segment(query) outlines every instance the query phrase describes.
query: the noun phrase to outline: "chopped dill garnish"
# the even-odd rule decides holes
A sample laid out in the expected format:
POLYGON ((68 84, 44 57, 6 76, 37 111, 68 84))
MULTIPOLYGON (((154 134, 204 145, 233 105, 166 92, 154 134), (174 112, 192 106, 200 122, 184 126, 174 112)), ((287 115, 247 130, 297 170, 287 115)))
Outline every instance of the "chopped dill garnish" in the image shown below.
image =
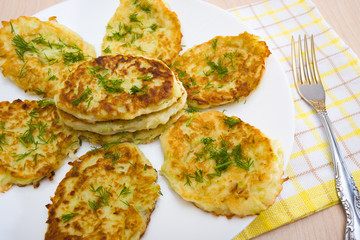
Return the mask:
POLYGON ((195 176, 194 177, 195 181, 202 183, 203 181, 203 171, 201 170, 197 170, 199 171, 195 171, 194 174, 195 176))
POLYGON ((79 214, 77 213, 68 213, 70 214, 65 214, 61 216, 61 220, 65 223, 69 221, 69 220, 79 214))
POLYGON ((120 200, 121 202, 128 206, 130 206, 130 205, 128 201, 120 200))
POLYGON ((111 93, 116 93, 123 92, 124 90, 124 88, 120 87, 120 84, 123 83, 123 80, 119 79, 113 79, 115 80, 107 79, 101 82, 102 87, 108 92, 111 93))
POLYGON ((192 86, 196 86, 197 84, 193 78, 191 76, 190 79, 192 86))
POLYGON ((121 196, 127 195, 131 193, 130 189, 124 185, 124 186, 121 190, 118 196, 118 198, 121 196))
POLYGON ((1 133, 3 134, 0 134, 0 151, 3 151, 3 147, 1 147, 9 144, 6 142, 6 140, 5 133, 1 133))
MULTIPOLYGON (((31 40, 32 42, 39 45, 40 44, 46 45, 49 46, 48 40, 47 42, 46 40, 41 34, 37 34, 39 35, 38 37, 31 40)), ((50 46, 51 48, 51 45, 50 46)))
POLYGON ((82 52, 80 51, 76 51, 78 52, 64 52, 62 56, 63 56, 63 60, 65 65, 69 65, 77 62, 85 60, 85 58, 82 52))
POLYGON ((210 83, 210 82, 209 80, 203 88, 203 90, 208 89, 214 88, 214 85, 210 83))
POLYGON ((141 47, 142 46, 136 46, 136 48, 138 51, 145 52, 141 47))
POLYGON ((139 4, 138 7, 143 11, 147 13, 150 13, 151 11, 151 5, 150 4, 146 5, 139 4))
POLYGON ((184 172, 184 176, 186 180, 186 183, 183 185, 187 185, 191 186, 191 182, 190 177, 192 177, 188 174, 185 174, 184 172))
POLYGON ((199 109, 198 109, 194 107, 189 107, 185 110, 188 114, 189 113, 199 112, 199 109))
POLYGON ((43 95, 47 93, 45 92, 39 88, 38 88, 34 90, 35 93, 39 95, 43 95))
POLYGON ((94 210, 98 209, 100 207, 109 205, 109 199, 111 195, 110 190, 111 190, 111 186, 107 189, 106 189, 102 186, 100 186, 95 189, 93 185, 91 183, 90 186, 90 191, 98 194, 94 196, 98 199, 95 201, 89 201, 89 206, 94 210))
POLYGON ((103 51, 105 53, 112 53, 108 45, 103 51))
POLYGON ((130 22, 140 23, 141 25, 141 21, 137 18, 139 17, 137 17, 138 13, 134 13, 130 15, 129 18, 130 22))
POLYGON ((177 74, 179 79, 181 79, 189 76, 189 75, 185 70, 181 70, 176 68, 175 71, 177 74))
POLYGON ((152 32, 156 31, 158 29, 158 25, 155 23, 154 23, 149 27, 152 31, 152 32))
POLYGON ((143 87, 145 88, 140 88, 135 85, 133 85, 130 90, 131 95, 132 94, 136 94, 139 95, 146 94, 148 91, 146 86, 143 87))
MULTIPOLYGON (((33 118, 39 117, 39 111, 37 110, 33 110, 31 111, 30 111, 29 115, 32 119, 33 118)), ((30 122, 32 121, 31 119, 30 122)))
POLYGON ((142 77, 137 77, 137 79, 149 81, 153 79, 153 77, 151 76, 140 76, 142 77))
POLYGON ((52 81, 56 79, 56 75, 53 75, 49 77, 48 80, 48 81, 52 81))
POLYGON ((188 127, 191 123, 192 122, 194 117, 193 118, 193 114, 192 114, 186 124, 186 127, 188 127))
POLYGON ((96 210, 100 207, 100 204, 94 201, 90 201, 89 199, 88 203, 91 209, 96 210))
POLYGON ((112 164, 115 165, 116 161, 121 157, 121 152, 115 151, 115 153, 113 153, 109 152, 105 153, 104 157, 107 159, 111 159, 112 160, 112 164))
POLYGON ((241 122, 241 120, 237 118, 231 117, 227 117, 223 118, 224 122, 231 128, 237 124, 237 123, 241 122))
POLYGON ((16 158, 15 161, 19 161, 22 160, 28 156, 33 152, 38 149, 36 148, 32 149, 31 149, 26 152, 21 154, 13 153, 11 154, 16 158))
POLYGON ((221 78, 228 74, 229 72, 227 68, 228 67, 223 66, 223 63, 221 58, 219 58, 217 62, 218 63, 216 63, 212 61, 208 61, 207 64, 207 65, 212 69, 207 72, 204 72, 205 75, 208 76, 213 73, 216 73, 221 78))
POLYGON ((77 106, 81 103, 80 102, 88 100, 90 96, 92 93, 91 89, 88 86, 84 91, 79 97, 80 98, 75 99, 72 103, 72 105, 77 106))
MULTIPOLYGON (((216 164, 214 168, 215 173, 206 174, 208 178, 211 179, 216 176, 221 176, 222 172, 226 171, 230 165, 234 164, 235 166, 243 169, 249 171, 254 161, 252 159, 243 157, 240 145, 233 146, 230 142, 225 141, 221 136, 220 144, 216 144, 216 140, 210 137, 206 137, 201 139, 200 141, 204 146, 201 153, 193 153, 196 157, 195 161, 200 161, 201 159, 208 160, 214 160, 216 164)), ((186 184, 188 184, 188 179, 193 178, 200 183, 203 178, 203 173, 199 170, 198 172, 194 172, 194 174, 185 176, 186 180, 186 184)))
POLYGON ((27 52, 37 52, 37 50, 34 46, 34 45, 29 42, 26 42, 23 37, 17 34, 12 40, 12 44, 15 48, 15 49, 17 55, 20 60, 24 61, 24 54, 27 52))
POLYGON ((185 84, 187 83, 182 82, 182 85, 186 88, 190 88, 190 84, 185 84))
POLYGON ((28 62, 29 61, 25 61, 23 65, 22 66, 21 70, 20 71, 19 78, 21 79, 25 77, 27 72, 27 71, 25 67, 28 62))
POLYGON ((213 39, 212 44, 213 51, 214 50, 216 50, 217 46, 218 39, 213 39))
POLYGON ((13 25, 11 21, 9 21, 11 29, 11 33, 14 34, 15 32, 13 25))
POLYGON ((199 169, 196 172, 195 170, 193 174, 184 174, 186 181, 185 185, 189 185, 190 186, 191 184, 191 180, 189 179, 193 178, 196 182, 203 183, 203 171, 199 169))
POLYGON ((53 100, 47 99, 42 99, 37 101, 38 106, 42 108, 46 107, 50 105, 55 105, 55 102, 53 100))
POLYGON ((20 142, 25 148, 28 148, 28 146, 25 142, 21 137, 17 137, 17 138, 20 142))
POLYGON ((227 53, 224 54, 225 59, 226 58, 229 58, 233 69, 235 69, 234 65, 233 58, 237 56, 243 57, 244 56, 240 53, 236 51, 235 52, 227 53))
POLYGON ((55 102, 53 100, 47 99, 40 99, 42 100, 38 100, 37 103, 39 107, 43 108, 50 105, 55 105, 55 102))
POLYGON ((38 156, 42 157, 46 157, 44 155, 37 153, 33 156, 33 161, 36 166, 37 164, 38 156))
POLYGON ((113 32, 112 35, 108 36, 107 35, 107 40, 113 41, 114 40, 119 41, 125 37, 127 35, 132 33, 132 26, 129 26, 125 24, 122 25, 121 22, 118 27, 118 31, 117 32, 113 32))

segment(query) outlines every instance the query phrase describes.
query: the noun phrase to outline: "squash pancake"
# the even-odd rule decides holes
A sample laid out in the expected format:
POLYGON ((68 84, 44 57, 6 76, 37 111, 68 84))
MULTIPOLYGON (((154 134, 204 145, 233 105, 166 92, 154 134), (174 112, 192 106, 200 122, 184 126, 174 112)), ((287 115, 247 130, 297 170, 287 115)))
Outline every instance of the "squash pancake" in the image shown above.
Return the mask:
POLYGON ((156 200, 159 196, 160 186, 156 184, 157 172, 136 145, 127 143, 119 145, 109 145, 89 152, 73 163, 73 167, 66 175, 57 188, 51 204, 47 205, 48 209, 48 228, 44 238, 49 240, 64 239, 109 239, 133 240, 138 239, 143 235, 150 220, 150 216, 155 207, 156 200))
POLYGON ((279 143, 268 138, 259 130, 235 117, 228 117, 224 114, 215 110, 201 113, 185 114, 174 124, 160 136, 161 145, 163 150, 165 159, 160 173, 166 177, 171 188, 187 201, 193 202, 197 207, 217 215, 224 215, 228 217, 235 215, 241 217, 257 214, 271 206, 282 189, 283 161, 283 154, 279 143))
POLYGON ((60 110, 58 112, 61 120, 67 125, 77 130, 88 131, 104 135, 111 135, 120 132, 124 131, 129 132, 133 132, 141 130, 146 130, 153 129, 159 126, 159 125, 167 123, 169 121, 170 117, 181 111, 186 106, 186 100, 187 96, 185 90, 183 90, 183 94, 179 101, 175 103, 171 106, 163 110, 145 115, 142 115, 131 120, 119 120, 105 121, 90 123, 81 120, 60 110))
POLYGON ((33 17, 19 17, 18 19, 7 22, 2 22, 3 27, 0 30, 0 68, 4 76, 14 82, 21 88, 32 93, 35 93, 44 97, 53 97, 63 79, 78 63, 95 56, 95 50, 93 46, 83 41, 79 35, 57 22, 55 17, 49 18, 49 21, 41 21, 37 18, 33 17))
POLYGON ((265 61, 271 53, 264 41, 259 41, 259 37, 253 35, 245 32, 237 36, 218 36, 207 42, 194 47, 188 50, 178 58, 172 67, 176 72, 188 93, 188 102, 189 106, 200 108, 207 108, 240 100, 246 97, 257 88, 263 75, 265 68, 265 61))
POLYGON ((13 102, 0 102, 0 192, 4 192, 11 188, 13 184, 22 186, 32 184, 37 185, 42 178, 47 177, 51 178, 53 175, 53 171, 62 165, 62 161, 68 154, 72 154, 80 147, 80 141, 76 132, 65 126, 59 121, 54 104, 46 100, 35 101, 21 100, 16 100, 13 102))
POLYGON ((126 142, 130 142, 138 144, 147 144, 152 142, 162 133, 181 117, 180 116, 184 114, 184 111, 180 111, 171 117, 167 123, 161 124, 155 128, 147 130, 141 130, 133 132, 121 132, 111 135, 103 135, 87 131, 78 131, 79 135, 85 140, 93 144, 98 144, 102 145, 111 143, 116 142, 122 143, 126 142))
POLYGON ((161 60, 170 65, 182 49, 181 44, 182 35, 180 23, 175 13, 169 10, 161 0, 121 0, 119 6, 107 26, 106 33, 103 39, 102 48, 102 54, 109 54, 139 55, 151 58, 155 58, 161 60))
POLYGON ((141 57, 116 55, 117 56, 107 55, 89 61, 82 64, 70 74, 55 97, 56 106, 60 109, 74 116, 79 119, 90 122, 116 120, 120 119, 125 120, 129 120, 144 114, 147 114, 165 109, 175 103, 182 94, 182 87, 175 75, 164 63, 158 60, 141 57))

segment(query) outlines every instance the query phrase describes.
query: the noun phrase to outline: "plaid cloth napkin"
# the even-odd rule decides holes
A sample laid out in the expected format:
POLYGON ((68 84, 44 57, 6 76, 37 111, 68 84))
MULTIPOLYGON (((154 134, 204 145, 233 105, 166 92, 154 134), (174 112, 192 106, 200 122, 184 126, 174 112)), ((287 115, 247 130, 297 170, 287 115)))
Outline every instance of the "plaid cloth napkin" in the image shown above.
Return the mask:
POLYGON ((284 183, 283 190, 272 207, 262 213, 241 233, 235 239, 248 239, 280 226, 294 221, 333 205, 339 202, 335 189, 334 173, 332 169, 332 161, 328 143, 321 123, 314 110, 301 99, 296 90, 293 79, 291 63, 291 35, 297 37, 304 34, 314 35, 318 66, 326 91, 326 104, 331 121, 347 166, 351 171, 355 180, 359 185, 360 177, 360 66, 358 57, 353 52, 330 27, 312 2, 308 0, 274 0, 255 3, 228 10, 243 21, 267 42, 273 53, 279 60, 288 77, 293 97, 295 108, 295 139, 293 149, 286 172, 290 180, 284 183))

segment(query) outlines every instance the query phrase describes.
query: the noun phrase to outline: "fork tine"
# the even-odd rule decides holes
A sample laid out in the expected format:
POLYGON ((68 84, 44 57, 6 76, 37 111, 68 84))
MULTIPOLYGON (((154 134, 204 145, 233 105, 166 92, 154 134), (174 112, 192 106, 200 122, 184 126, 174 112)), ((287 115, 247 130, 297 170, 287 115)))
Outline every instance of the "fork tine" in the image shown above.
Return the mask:
POLYGON ((308 82, 305 74, 304 65, 305 65, 304 63, 302 47, 301 42, 301 38, 299 35, 298 48, 299 59, 300 73, 300 80, 302 84, 306 84, 310 83, 308 82))
POLYGON ((318 71, 317 63, 315 54, 314 39, 312 34, 311 36, 311 46, 312 62, 314 64, 312 64, 314 75, 314 79, 316 84, 321 84, 321 80, 320 75, 318 71))
POLYGON ((301 80, 299 80, 298 72, 296 63, 296 59, 295 42, 294 38, 292 35, 291 44, 291 48, 292 62, 293 74, 295 82, 295 84, 296 86, 301 83, 301 80))
MULTIPOLYGON (((312 71, 311 66, 312 64, 310 62, 309 53, 307 43, 307 37, 308 36, 304 35, 304 50, 305 60, 307 76, 308 76, 308 80, 310 84, 314 84, 315 82, 312 71)), ((314 63, 314 59, 312 59, 313 61, 314 63)))

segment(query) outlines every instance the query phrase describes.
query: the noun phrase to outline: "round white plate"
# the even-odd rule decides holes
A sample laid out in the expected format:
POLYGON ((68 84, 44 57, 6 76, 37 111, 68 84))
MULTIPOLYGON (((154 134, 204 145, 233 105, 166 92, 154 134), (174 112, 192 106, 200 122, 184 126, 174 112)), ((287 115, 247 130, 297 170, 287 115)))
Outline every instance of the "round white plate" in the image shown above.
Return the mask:
MULTIPOLYGON (((158 183, 163 194, 159 198, 147 229, 142 238, 144 240, 156 240, 213 239, 231 239, 239 233, 252 221, 254 217, 228 219, 224 217, 216 217, 209 213, 204 212, 181 198, 169 188, 165 179, 159 175, 158 183)), ((271 138, 280 140, 283 146, 285 157, 285 164, 288 161, 293 142, 294 126, 294 113, 292 99, 288 82, 278 61, 271 55, 267 62, 265 74, 257 90, 244 101, 234 104, 227 105, 216 109, 222 110, 226 109, 227 116, 236 115, 261 130, 271 138)), ((47 226, 46 222, 48 213, 45 205, 50 203, 50 197, 54 195, 57 186, 70 168, 66 163, 56 173, 53 181, 43 180, 37 190, 30 186, 20 188, 15 186, 7 192, 0 195, 0 238, 8 240, 28 239, 27 240, 43 239, 47 226)), ((218 35, 237 35, 246 30, 252 32, 245 25, 232 15, 225 11, 208 3, 196 0, 167 0, 172 10, 177 13, 182 27, 184 50, 206 41, 218 35)), ((58 22, 72 29, 79 34, 88 42, 95 46, 98 54, 107 23, 119 4, 119 0, 70 0, 51 7, 34 15, 45 21, 49 16, 57 16, 58 22)), ((0 74, 0 100, 31 99, 38 99, 38 97, 26 94, 15 85, 0 74)), ((146 145, 140 145, 141 149, 158 171, 163 163, 163 156, 158 139, 156 142, 146 145)), ((76 155, 81 156, 90 149, 90 145, 85 142, 76 155)))

